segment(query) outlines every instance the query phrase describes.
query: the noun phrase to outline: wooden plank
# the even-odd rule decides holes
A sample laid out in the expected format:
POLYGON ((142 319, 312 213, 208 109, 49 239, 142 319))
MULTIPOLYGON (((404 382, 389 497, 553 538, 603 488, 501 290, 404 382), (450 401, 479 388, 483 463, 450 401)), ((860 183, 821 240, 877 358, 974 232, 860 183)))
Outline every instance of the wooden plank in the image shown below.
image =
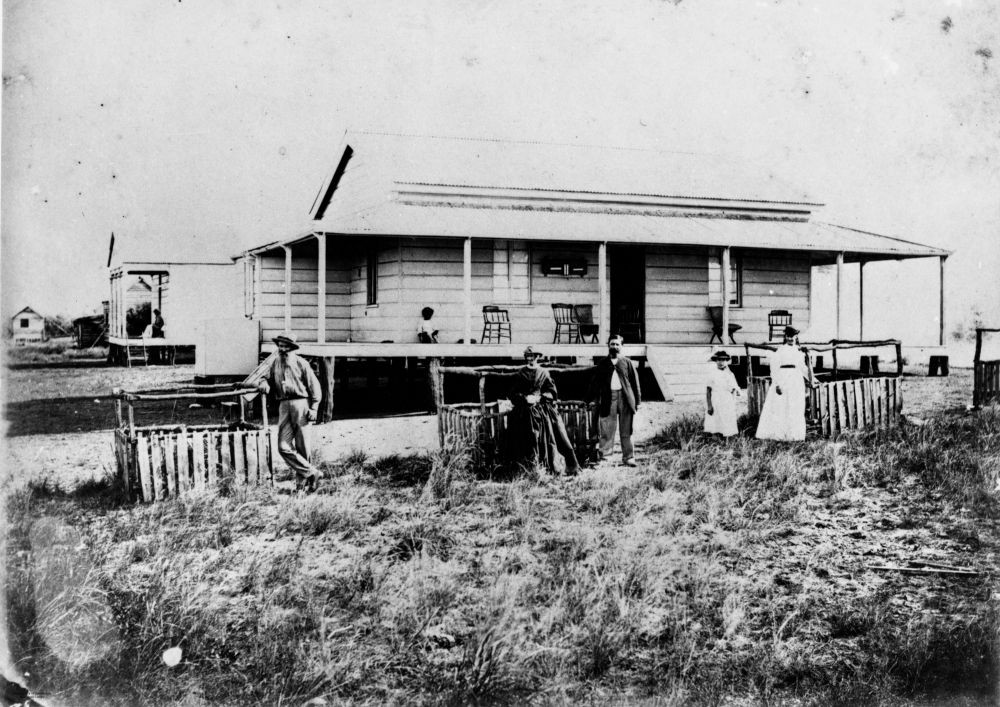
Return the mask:
POLYGON ((837 396, 838 424, 837 433, 851 427, 848 422, 847 409, 847 380, 837 384, 837 396))
POLYGON ((223 477, 233 477, 234 471, 232 460, 232 447, 234 439, 234 434, 227 431, 221 431, 217 434, 219 441, 219 450, 220 454, 219 463, 219 469, 220 479, 223 477))
POLYGON ((136 458, 138 465, 140 486, 142 490, 143 501, 150 502, 154 499, 153 482, 152 474, 150 466, 150 455, 148 439, 144 436, 140 436, 135 439, 136 445, 136 458))
POLYGON ((177 469, 178 493, 182 493, 190 489, 192 486, 190 475, 190 445, 189 436, 185 433, 180 433, 176 435, 175 441, 177 460, 177 469))
POLYGON ((164 461, 164 468, 166 479, 167 495, 172 498, 177 496, 178 492, 177 466, 176 463, 176 449, 179 435, 165 434, 160 436, 164 461))
POLYGON ((858 422, 858 389, 856 379, 851 379, 848 397, 848 405, 847 409, 848 417, 848 426, 852 429, 856 429, 859 427, 858 422))
POLYGON ((231 433, 232 447, 232 453, 231 464, 236 483, 244 485, 248 483, 246 456, 245 450, 246 432, 242 431, 235 431, 231 433))
POLYGON ((247 484, 255 486, 260 485, 261 481, 261 472, 259 466, 259 462, 258 447, 260 434, 260 430, 252 430, 246 433, 245 446, 246 455, 245 460, 246 468, 247 484))
POLYGON ((190 434, 189 443, 191 450, 191 471, 192 487, 195 489, 203 489, 206 484, 206 469, 204 443, 205 432, 198 431, 190 434))
POLYGON ((207 483, 210 487, 218 484, 219 459, 219 434, 212 432, 206 432, 205 436, 207 483))
POLYGON ((150 470, 152 478, 153 496, 154 500, 162 500, 165 496, 163 465, 163 457, 161 439, 155 436, 149 438, 150 456, 150 470))

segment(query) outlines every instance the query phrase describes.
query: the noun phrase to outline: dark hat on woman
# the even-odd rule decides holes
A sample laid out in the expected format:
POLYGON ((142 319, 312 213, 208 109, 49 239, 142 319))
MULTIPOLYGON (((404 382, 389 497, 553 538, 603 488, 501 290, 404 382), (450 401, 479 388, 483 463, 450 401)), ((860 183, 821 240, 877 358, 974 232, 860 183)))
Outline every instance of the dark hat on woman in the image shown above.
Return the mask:
POLYGON ((542 355, 541 353, 534 350, 532 346, 525 347, 523 354, 523 358, 536 357, 541 357, 542 355))
POLYGON ((299 348, 294 332, 284 332, 276 336, 272 340, 275 344, 284 343, 289 346, 294 350, 299 348))
POLYGON ((710 360, 714 361, 727 360, 725 361, 731 360, 731 356, 725 351, 717 351, 711 356, 710 360))
POLYGON ((784 329, 784 336, 789 337, 793 337, 799 334, 800 332, 799 330, 791 326, 786 326, 784 329))

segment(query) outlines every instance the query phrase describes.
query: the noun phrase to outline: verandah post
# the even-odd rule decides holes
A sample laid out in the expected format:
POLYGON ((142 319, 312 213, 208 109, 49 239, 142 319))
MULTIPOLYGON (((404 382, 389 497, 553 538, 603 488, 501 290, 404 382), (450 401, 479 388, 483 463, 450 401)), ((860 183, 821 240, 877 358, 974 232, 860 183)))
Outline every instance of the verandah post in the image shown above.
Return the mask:
POLYGON ((727 246, 722 249, 721 260, 722 311, 722 324, 720 337, 723 347, 729 332, 729 307, 731 286, 730 285, 730 247, 727 246))
POLYGON ((324 343, 326 336, 326 247, 326 234, 315 234, 318 240, 317 273, 317 343, 324 343))
POLYGON ((290 246, 286 245, 282 245, 285 255, 284 303, 284 329, 291 332, 292 307, 291 303, 292 299, 291 294, 292 272, 292 251, 290 246))
POLYGON ((599 333, 607 340, 610 336, 610 306, 608 285, 607 278, 607 242, 600 242, 598 248, 598 271, 599 293, 599 333))
POLYGON ((463 286, 464 308, 464 342, 467 346, 471 345, 472 299, 472 275, 471 256, 472 250, 471 237, 466 237, 463 246, 463 286))
POLYGON ((841 326, 841 310, 842 300, 843 278, 844 252, 838 252, 836 258, 836 316, 835 323, 836 339, 842 339, 841 326))

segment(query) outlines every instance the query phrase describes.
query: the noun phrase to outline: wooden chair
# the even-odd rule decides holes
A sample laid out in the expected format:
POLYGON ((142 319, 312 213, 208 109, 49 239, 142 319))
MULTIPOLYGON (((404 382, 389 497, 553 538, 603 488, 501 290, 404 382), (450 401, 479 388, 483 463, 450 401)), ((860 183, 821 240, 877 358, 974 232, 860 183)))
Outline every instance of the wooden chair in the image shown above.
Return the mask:
POLYGON ((589 337, 591 343, 599 343, 599 324, 594 323, 593 318, 593 306, 589 304, 574 305, 574 312, 579 328, 579 340, 586 342, 589 337))
POLYGON ((560 343, 564 332, 568 339, 568 343, 578 343, 580 338, 579 333, 579 328, 572 305, 564 303, 554 303, 551 305, 555 322, 555 330, 553 343, 560 343))
POLYGON ((616 308, 617 318, 617 334, 621 335, 625 343, 643 343, 643 326, 640 307, 636 305, 620 305, 616 308))
POLYGON ((768 315, 769 341, 774 340, 776 333, 779 340, 784 337, 784 327, 792 325, 792 314, 786 310, 771 310, 768 315))
POLYGON ((482 308, 484 324, 481 340, 482 343, 501 343, 504 336, 509 344, 511 340, 511 327, 508 310, 499 307, 494 305, 487 305, 482 308))
MULTIPOLYGON (((722 336, 723 330, 723 318, 721 306, 707 307, 712 323, 712 336, 709 343, 713 343, 714 339, 718 338, 720 344, 725 344, 722 336)), ((742 329, 741 325, 730 323, 728 327, 728 333, 731 343, 736 343, 733 337, 734 333, 742 329)))

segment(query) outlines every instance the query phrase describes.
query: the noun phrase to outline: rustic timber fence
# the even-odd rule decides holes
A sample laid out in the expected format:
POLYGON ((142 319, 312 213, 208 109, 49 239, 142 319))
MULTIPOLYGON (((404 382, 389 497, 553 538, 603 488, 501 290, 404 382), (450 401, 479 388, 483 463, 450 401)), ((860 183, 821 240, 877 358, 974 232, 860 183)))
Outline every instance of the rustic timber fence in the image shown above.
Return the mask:
POLYGON ((982 360, 983 333, 1000 333, 1000 329, 992 328, 976 328, 976 346, 974 358, 974 373, 973 406, 980 407, 994 400, 1000 400, 1000 360, 982 360))
POLYGON ((226 483, 255 486, 273 484, 273 445, 267 419, 265 397, 254 388, 225 384, 155 391, 114 391, 116 404, 115 457, 119 476, 130 497, 149 502, 174 497, 190 489, 200 489, 226 483), (240 419, 230 424, 136 426, 133 405, 143 401, 176 401, 181 400, 224 401, 229 398, 240 419), (260 400, 262 424, 258 425, 246 420, 246 404, 255 397, 260 400))
MULTIPOLYGON (((438 417, 439 443, 442 449, 470 449, 475 465, 488 467, 502 465, 507 462, 506 453, 508 446, 508 419, 511 409, 498 401, 487 402, 486 381, 488 376, 498 374, 511 374, 519 370, 518 366, 446 367, 432 363, 432 381, 438 417), (445 404, 444 399, 444 374, 478 377, 479 402, 445 404)), ((598 416, 596 404, 578 400, 557 400, 554 404, 564 423, 570 440, 580 461, 584 462, 594 458, 597 450, 598 416)), ((565 366, 555 370, 566 370, 565 366)), ((580 372, 587 367, 579 367, 580 372)))
MULTIPOLYGON (((800 347, 805 353, 831 351, 834 367, 831 374, 817 374, 815 387, 807 389, 806 414, 807 429, 825 436, 835 436, 845 430, 890 426, 898 423, 902 410, 902 390, 901 386, 902 368, 901 344, 898 340, 862 341, 833 340, 826 343, 804 344, 800 347), (837 351, 842 349, 894 346, 896 353, 896 374, 857 375, 841 370, 838 365, 837 351)), ((759 417, 771 383, 771 376, 756 376, 748 349, 777 350, 774 344, 745 344, 748 371, 747 380, 748 413, 759 417)), ((806 360, 811 369, 811 359, 806 355, 806 360)))

